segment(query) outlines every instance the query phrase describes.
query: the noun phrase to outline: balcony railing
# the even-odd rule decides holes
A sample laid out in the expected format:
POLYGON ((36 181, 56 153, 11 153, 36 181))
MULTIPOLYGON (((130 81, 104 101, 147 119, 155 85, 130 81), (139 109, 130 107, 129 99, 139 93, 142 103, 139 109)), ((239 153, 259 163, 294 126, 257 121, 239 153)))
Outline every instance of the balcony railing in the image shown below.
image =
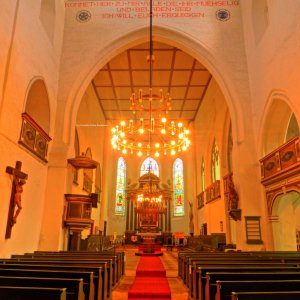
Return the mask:
POLYGON ((36 156, 45 162, 47 162, 47 158, 48 144, 51 140, 51 139, 45 131, 26 113, 23 113, 22 116, 23 121, 22 126, 20 137, 18 143, 22 145, 36 156))
POLYGON ((205 190, 206 196, 206 203, 208 203, 216 199, 221 197, 220 188, 220 180, 218 180, 213 183, 205 190))
POLYGON ((262 181, 266 180, 279 175, 284 172, 295 168, 300 165, 300 145, 299 147, 300 137, 297 136, 272 152, 260 160, 261 168, 261 177, 262 181))

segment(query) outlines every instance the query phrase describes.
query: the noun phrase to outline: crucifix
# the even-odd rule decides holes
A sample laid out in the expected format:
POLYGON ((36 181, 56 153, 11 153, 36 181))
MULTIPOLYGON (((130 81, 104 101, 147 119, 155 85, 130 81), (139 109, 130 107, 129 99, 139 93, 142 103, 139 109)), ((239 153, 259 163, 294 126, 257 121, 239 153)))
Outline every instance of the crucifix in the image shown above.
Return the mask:
POLYGON ((15 167, 16 168, 10 167, 11 166, 6 167, 6 173, 7 173, 13 176, 13 179, 12 188, 9 207, 7 225, 6 230, 5 239, 9 239, 11 236, 12 228, 16 222, 18 216, 22 208, 21 201, 21 195, 23 191, 23 186, 28 178, 27 174, 21 171, 22 162, 18 161, 17 160, 15 167), (16 210, 15 212, 15 208, 17 208, 16 210))

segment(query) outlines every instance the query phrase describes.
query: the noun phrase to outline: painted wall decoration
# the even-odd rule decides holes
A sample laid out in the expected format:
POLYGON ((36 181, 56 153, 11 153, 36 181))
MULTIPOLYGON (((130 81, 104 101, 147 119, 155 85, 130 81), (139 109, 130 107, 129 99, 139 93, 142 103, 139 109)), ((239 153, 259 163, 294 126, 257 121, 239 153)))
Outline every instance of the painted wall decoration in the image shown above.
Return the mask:
POLYGON ((126 177, 126 164, 124 158, 120 157, 118 160, 117 173, 116 195, 115 208, 115 214, 118 215, 124 216, 125 214, 125 203, 126 199, 125 197, 126 177))
POLYGON ((174 199, 174 216, 184 216, 184 185, 183 166, 183 162, 181 159, 177 158, 174 162, 173 167, 173 179, 174 199))

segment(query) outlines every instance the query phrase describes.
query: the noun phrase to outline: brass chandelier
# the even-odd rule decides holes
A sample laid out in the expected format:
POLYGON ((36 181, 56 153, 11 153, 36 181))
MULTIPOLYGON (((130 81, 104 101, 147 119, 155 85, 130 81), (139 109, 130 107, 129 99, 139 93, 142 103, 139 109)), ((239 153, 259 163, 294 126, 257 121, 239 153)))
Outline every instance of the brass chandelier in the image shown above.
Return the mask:
POLYGON ((158 157, 162 154, 167 155, 167 154, 174 155, 179 152, 187 150, 190 144, 189 136, 189 130, 185 128, 182 122, 168 119, 168 113, 172 108, 172 100, 169 94, 165 94, 160 89, 158 95, 154 93, 152 87, 152 75, 154 59, 153 51, 152 30, 152 0, 150 0, 150 53, 146 60, 149 62, 149 90, 147 94, 143 94, 141 88, 137 94, 133 93, 129 100, 130 102, 130 109, 133 113, 134 119, 127 121, 122 120, 119 125, 112 128, 112 137, 111 142, 114 149, 121 151, 124 155, 128 153, 134 154, 135 153, 139 156, 153 156, 158 157))

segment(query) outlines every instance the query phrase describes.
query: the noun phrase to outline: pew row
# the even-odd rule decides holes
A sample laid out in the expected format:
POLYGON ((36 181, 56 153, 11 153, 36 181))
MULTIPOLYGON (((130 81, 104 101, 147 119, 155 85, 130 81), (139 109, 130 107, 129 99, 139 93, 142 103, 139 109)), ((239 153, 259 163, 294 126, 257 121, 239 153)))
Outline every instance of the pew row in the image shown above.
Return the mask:
POLYGON ((84 284, 82 279, 58 278, 50 278, 28 277, 20 277, 0 276, 0 286, 21 287, 31 287, 54 288, 66 288, 66 300, 85 300, 85 296, 83 290, 83 286, 84 284))
POLYGON ((273 291, 271 292, 296 291, 300 291, 300 280, 263 280, 241 281, 236 280, 234 281, 217 281, 217 291, 215 297, 209 299, 222 300, 231 300, 231 293, 235 291, 236 292, 268 292, 273 291))
POLYGON ((34 287, 4 286, 0 286, 0 299, 19 300, 42 300, 40 299, 47 300, 66 300, 66 288, 48 288, 34 287))

